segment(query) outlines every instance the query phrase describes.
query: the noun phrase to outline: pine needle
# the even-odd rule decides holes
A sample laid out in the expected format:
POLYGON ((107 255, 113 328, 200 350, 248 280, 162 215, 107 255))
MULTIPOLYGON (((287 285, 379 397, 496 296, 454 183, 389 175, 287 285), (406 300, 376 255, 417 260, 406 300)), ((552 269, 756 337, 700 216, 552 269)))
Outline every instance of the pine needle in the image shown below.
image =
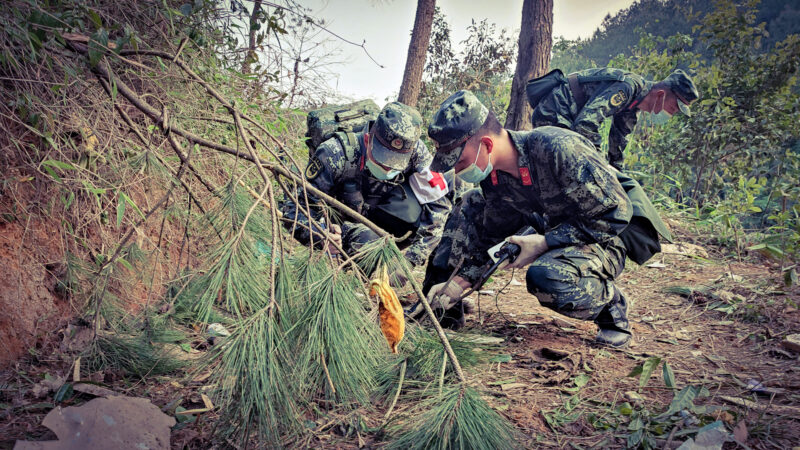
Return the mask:
POLYGON ((309 271, 307 280, 308 300, 301 307, 293 334, 299 348, 298 369, 308 383, 306 387, 310 394, 323 391, 325 398, 343 403, 366 404, 375 386, 374 375, 383 349, 382 340, 377 325, 369 321, 364 295, 357 295, 362 288, 355 277, 349 274, 332 272, 330 268, 321 274, 309 271))
POLYGON ((495 411, 481 398, 479 393, 472 388, 459 384, 445 387, 442 394, 431 398, 421 403, 419 407, 406 415, 404 419, 389 431, 396 438, 385 448, 390 449, 471 449, 483 450, 513 449, 518 441, 518 431, 503 417, 495 411))
POLYGON ((241 323, 225 341, 223 345, 212 352, 210 361, 220 361, 213 366, 212 384, 217 386, 215 394, 215 403, 220 406, 219 426, 222 434, 246 444, 253 432, 264 446, 280 446, 281 439, 299 431, 297 395, 303 380, 293 376, 287 345, 283 338, 285 331, 276 316, 274 308, 266 307, 241 323))

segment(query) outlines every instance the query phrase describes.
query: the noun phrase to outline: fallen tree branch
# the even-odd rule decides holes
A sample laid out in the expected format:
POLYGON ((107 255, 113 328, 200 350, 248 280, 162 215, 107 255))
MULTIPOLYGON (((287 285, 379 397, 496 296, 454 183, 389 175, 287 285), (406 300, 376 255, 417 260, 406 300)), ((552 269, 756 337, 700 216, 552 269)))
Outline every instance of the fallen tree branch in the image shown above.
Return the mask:
MULTIPOLYGON (((268 170, 277 178, 281 176, 304 186, 304 192, 310 192, 354 221, 365 225, 379 236, 390 241, 392 245, 396 245, 392 236, 387 232, 362 215, 328 194, 305 182, 304 177, 291 171, 281 164, 269 163, 259 158, 247 139, 244 139, 248 154, 244 154, 236 149, 223 144, 211 141, 175 126, 165 123, 165 114, 149 105, 122 81, 116 78, 115 82, 118 93, 146 115, 156 124, 160 126, 165 135, 176 134, 201 146, 229 154, 256 164, 263 178, 269 183, 263 171, 268 170)), ((401 266, 429 317, 460 381, 466 383, 466 378, 458 360, 447 338, 419 284, 414 278, 411 267, 405 258, 400 258, 401 266)), ((204 80, 192 71, 179 57, 174 62, 207 90, 207 92, 233 113, 235 121, 244 116, 204 80)), ((105 62, 101 61, 91 69, 98 77, 108 82, 112 79, 111 72, 105 62)), ((174 55, 155 51, 122 51, 122 55, 146 55, 162 57, 171 61, 174 55)), ((238 131, 244 138, 243 128, 239 120, 238 131)), ((323 235, 328 235, 327 230, 322 230, 323 235)))

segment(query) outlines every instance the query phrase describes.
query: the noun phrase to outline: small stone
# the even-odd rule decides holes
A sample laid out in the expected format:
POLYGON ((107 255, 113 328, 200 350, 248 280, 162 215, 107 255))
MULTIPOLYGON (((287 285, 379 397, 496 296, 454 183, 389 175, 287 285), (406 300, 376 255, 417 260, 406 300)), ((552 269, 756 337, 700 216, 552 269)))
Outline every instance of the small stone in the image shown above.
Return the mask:
POLYGON ((790 334, 792 335, 787 335, 781 343, 783 347, 787 350, 795 352, 800 354, 800 334, 790 334))
POLYGON ((641 395, 634 391, 627 391, 624 393, 624 397, 629 401, 633 403, 641 403, 645 400, 644 399, 641 395))

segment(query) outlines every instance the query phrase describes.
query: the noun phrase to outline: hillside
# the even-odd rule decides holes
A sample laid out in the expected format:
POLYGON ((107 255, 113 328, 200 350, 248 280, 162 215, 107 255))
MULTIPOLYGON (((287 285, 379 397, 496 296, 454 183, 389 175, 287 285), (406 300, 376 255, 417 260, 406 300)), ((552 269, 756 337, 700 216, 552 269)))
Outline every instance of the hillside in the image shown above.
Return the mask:
MULTIPOLYGON (((665 38, 679 33, 691 36, 696 34, 695 29, 700 23, 700 19, 714 9, 714 2, 698 0, 637 0, 633 5, 605 18, 600 26, 591 37, 580 42, 579 54, 584 59, 595 62, 597 66, 606 66, 611 59, 619 54, 629 55, 632 48, 637 45, 643 33, 665 38)), ((800 33, 800 0, 762 0, 754 2, 743 2, 751 8, 753 4, 757 10, 756 23, 764 23, 767 35, 763 42, 763 49, 773 48, 776 43, 784 40, 788 35, 800 33)), ((687 50, 699 51, 707 57, 711 54, 696 40, 687 50)))

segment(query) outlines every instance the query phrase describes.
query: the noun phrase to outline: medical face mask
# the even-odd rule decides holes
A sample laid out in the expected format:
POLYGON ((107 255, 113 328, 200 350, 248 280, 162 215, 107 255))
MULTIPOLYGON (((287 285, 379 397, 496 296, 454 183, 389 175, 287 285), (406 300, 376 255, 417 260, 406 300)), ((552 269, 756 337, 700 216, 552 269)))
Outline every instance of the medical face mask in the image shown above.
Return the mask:
POLYGON ((650 121, 655 125, 661 125, 666 124, 669 120, 672 115, 664 110, 665 101, 666 99, 666 95, 662 98, 662 102, 660 112, 655 114, 650 114, 650 121))
POLYGON ((365 164, 366 166, 374 177, 379 180, 389 180, 394 178, 401 173, 399 170, 391 169, 385 169, 374 162, 371 159, 367 158, 365 164))
POLYGON ((481 140, 475 161, 470 165, 456 174, 459 178, 466 182, 475 184, 479 183, 489 175, 492 172, 493 168, 490 158, 486 168, 482 170, 477 166, 477 162, 483 143, 481 140))

